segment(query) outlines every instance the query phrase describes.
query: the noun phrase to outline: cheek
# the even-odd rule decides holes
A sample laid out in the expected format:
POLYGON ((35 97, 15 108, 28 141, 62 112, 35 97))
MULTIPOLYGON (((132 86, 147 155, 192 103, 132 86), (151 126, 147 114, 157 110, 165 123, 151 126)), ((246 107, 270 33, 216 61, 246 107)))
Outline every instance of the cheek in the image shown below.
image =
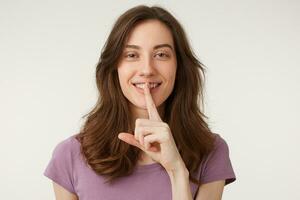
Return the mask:
POLYGON ((172 70, 168 70, 168 76, 166 77, 168 80, 167 79, 168 83, 168 89, 170 90, 170 94, 172 90, 173 90, 175 82, 176 76, 176 68, 172 68, 172 70))
POLYGON ((118 69, 118 77, 120 86, 123 93, 124 93, 124 91, 125 87, 124 87, 126 83, 126 79, 124 78, 127 76, 125 76, 123 71, 118 69))
POLYGON ((165 78, 168 82, 170 84, 171 84, 175 81, 176 73, 176 66, 172 65, 170 66, 166 66, 162 72, 161 70, 161 72, 165 78))
POLYGON ((125 67, 121 67, 123 68, 118 68, 118 75, 120 86, 123 92, 124 93, 128 88, 129 86, 130 88, 130 81, 131 75, 132 73, 125 67))

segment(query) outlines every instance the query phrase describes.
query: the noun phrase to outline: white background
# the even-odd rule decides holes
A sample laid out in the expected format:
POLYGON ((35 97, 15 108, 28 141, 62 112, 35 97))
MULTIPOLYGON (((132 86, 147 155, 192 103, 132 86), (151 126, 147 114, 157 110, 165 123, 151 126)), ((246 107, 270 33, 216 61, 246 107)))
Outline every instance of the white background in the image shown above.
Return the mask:
POLYGON ((206 106, 205 113, 210 117, 209 122, 213 131, 219 133, 227 142, 230 148, 230 156, 237 177, 237 181, 225 187, 223 200, 242 200, 265 199, 280 200, 284 199, 293 200, 300 199, 299 183, 300 177, 299 134, 300 92, 300 38, 300 2, 296 0, 276 1, 259 0, 238 1, 129 1, 83 1, 1 0, 0 7, 0 117, 1 138, 0 153, 1 158, 0 173, 0 190, 1 199, 12 199, 49 200, 54 198, 51 181, 43 176, 43 172, 50 159, 53 149, 58 142, 76 133, 82 122, 81 117, 91 109, 96 100, 95 69, 102 47, 117 17, 126 10, 141 3, 152 5, 157 2, 169 10, 182 24, 197 56, 207 67, 206 94, 206 106))

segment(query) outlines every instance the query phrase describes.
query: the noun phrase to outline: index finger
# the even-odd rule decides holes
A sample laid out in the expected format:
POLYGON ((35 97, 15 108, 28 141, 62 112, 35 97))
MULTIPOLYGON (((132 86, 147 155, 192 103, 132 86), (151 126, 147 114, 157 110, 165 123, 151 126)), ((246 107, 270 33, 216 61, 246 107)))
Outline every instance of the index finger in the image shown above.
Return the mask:
POLYGON ((158 121, 162 121, 160 117, 159 113, 156 108, 155 104, 152 98, 149 87, 149 83, 145 83, 144 90, 146 104, 149 116, 149 119, 152 120, 158 121))

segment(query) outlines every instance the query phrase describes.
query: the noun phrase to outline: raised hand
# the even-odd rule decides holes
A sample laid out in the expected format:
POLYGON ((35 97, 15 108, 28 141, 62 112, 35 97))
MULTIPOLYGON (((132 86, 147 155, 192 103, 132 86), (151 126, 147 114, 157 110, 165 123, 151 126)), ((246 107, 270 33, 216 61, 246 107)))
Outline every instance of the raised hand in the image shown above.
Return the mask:
POLYGON ((163 122, 160 117, 153 100, 150 91, 148 83, 145 83, 144 90, 145 99, 148 112, 149 116, 149 119, 142 119, 140 118, 136 119, 136 125, 134 135, 130 133, 119 133, 118 138, 129 144, 136 146, 142 150, 154 160, 159 163, 168 171, 176 170, 177 168, 182 166, 183 162, 176 145, 170 129, 167 123, 163 122))

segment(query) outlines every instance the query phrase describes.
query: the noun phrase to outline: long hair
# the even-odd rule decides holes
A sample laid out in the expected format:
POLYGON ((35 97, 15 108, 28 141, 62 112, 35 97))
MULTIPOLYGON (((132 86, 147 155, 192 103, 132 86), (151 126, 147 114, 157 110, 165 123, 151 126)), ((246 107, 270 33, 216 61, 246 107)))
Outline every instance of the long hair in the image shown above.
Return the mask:
POLYGON ((132 115, 130 112, 128 100, 124 96, 120 87, 117 71, 117 64, 130 31, 140 22, 151 19, 158 20, 167 26, 171 32, 174 41, 177 63, 177 69, 174 87, 172 92, 165 102, 165 110, 163 119, 169 126, 180 154, 189 172, 189 179, 194 183, 200 186, 202 181, 192 176, 196 173, 201 162, 213 149, 214 141, 213 135, 205 120, 209 118, 201 111, 201 106, 204 107, 203 98, 203 91, 205 75, 205 70, 204 66, 196 57, 191 49, 185 33, 179 22, 167 11, 164 8, 156 6, 149 7, 144 5, 139 5, 128 10, 117 19, 103 48, 96 69, 96 82, 99 94, 96 104, 92 110, 82 117, 88 116, 76 138, 81 144, 81 153, 85 159, 86 163, 99 175, 106 177, 107 181, 111 183, 119 177, 130 175, 133 172, 138 160, 141 150, 120 140, 117 136, 121 132, 134 132, 134 127, 132 127, 132 115))

